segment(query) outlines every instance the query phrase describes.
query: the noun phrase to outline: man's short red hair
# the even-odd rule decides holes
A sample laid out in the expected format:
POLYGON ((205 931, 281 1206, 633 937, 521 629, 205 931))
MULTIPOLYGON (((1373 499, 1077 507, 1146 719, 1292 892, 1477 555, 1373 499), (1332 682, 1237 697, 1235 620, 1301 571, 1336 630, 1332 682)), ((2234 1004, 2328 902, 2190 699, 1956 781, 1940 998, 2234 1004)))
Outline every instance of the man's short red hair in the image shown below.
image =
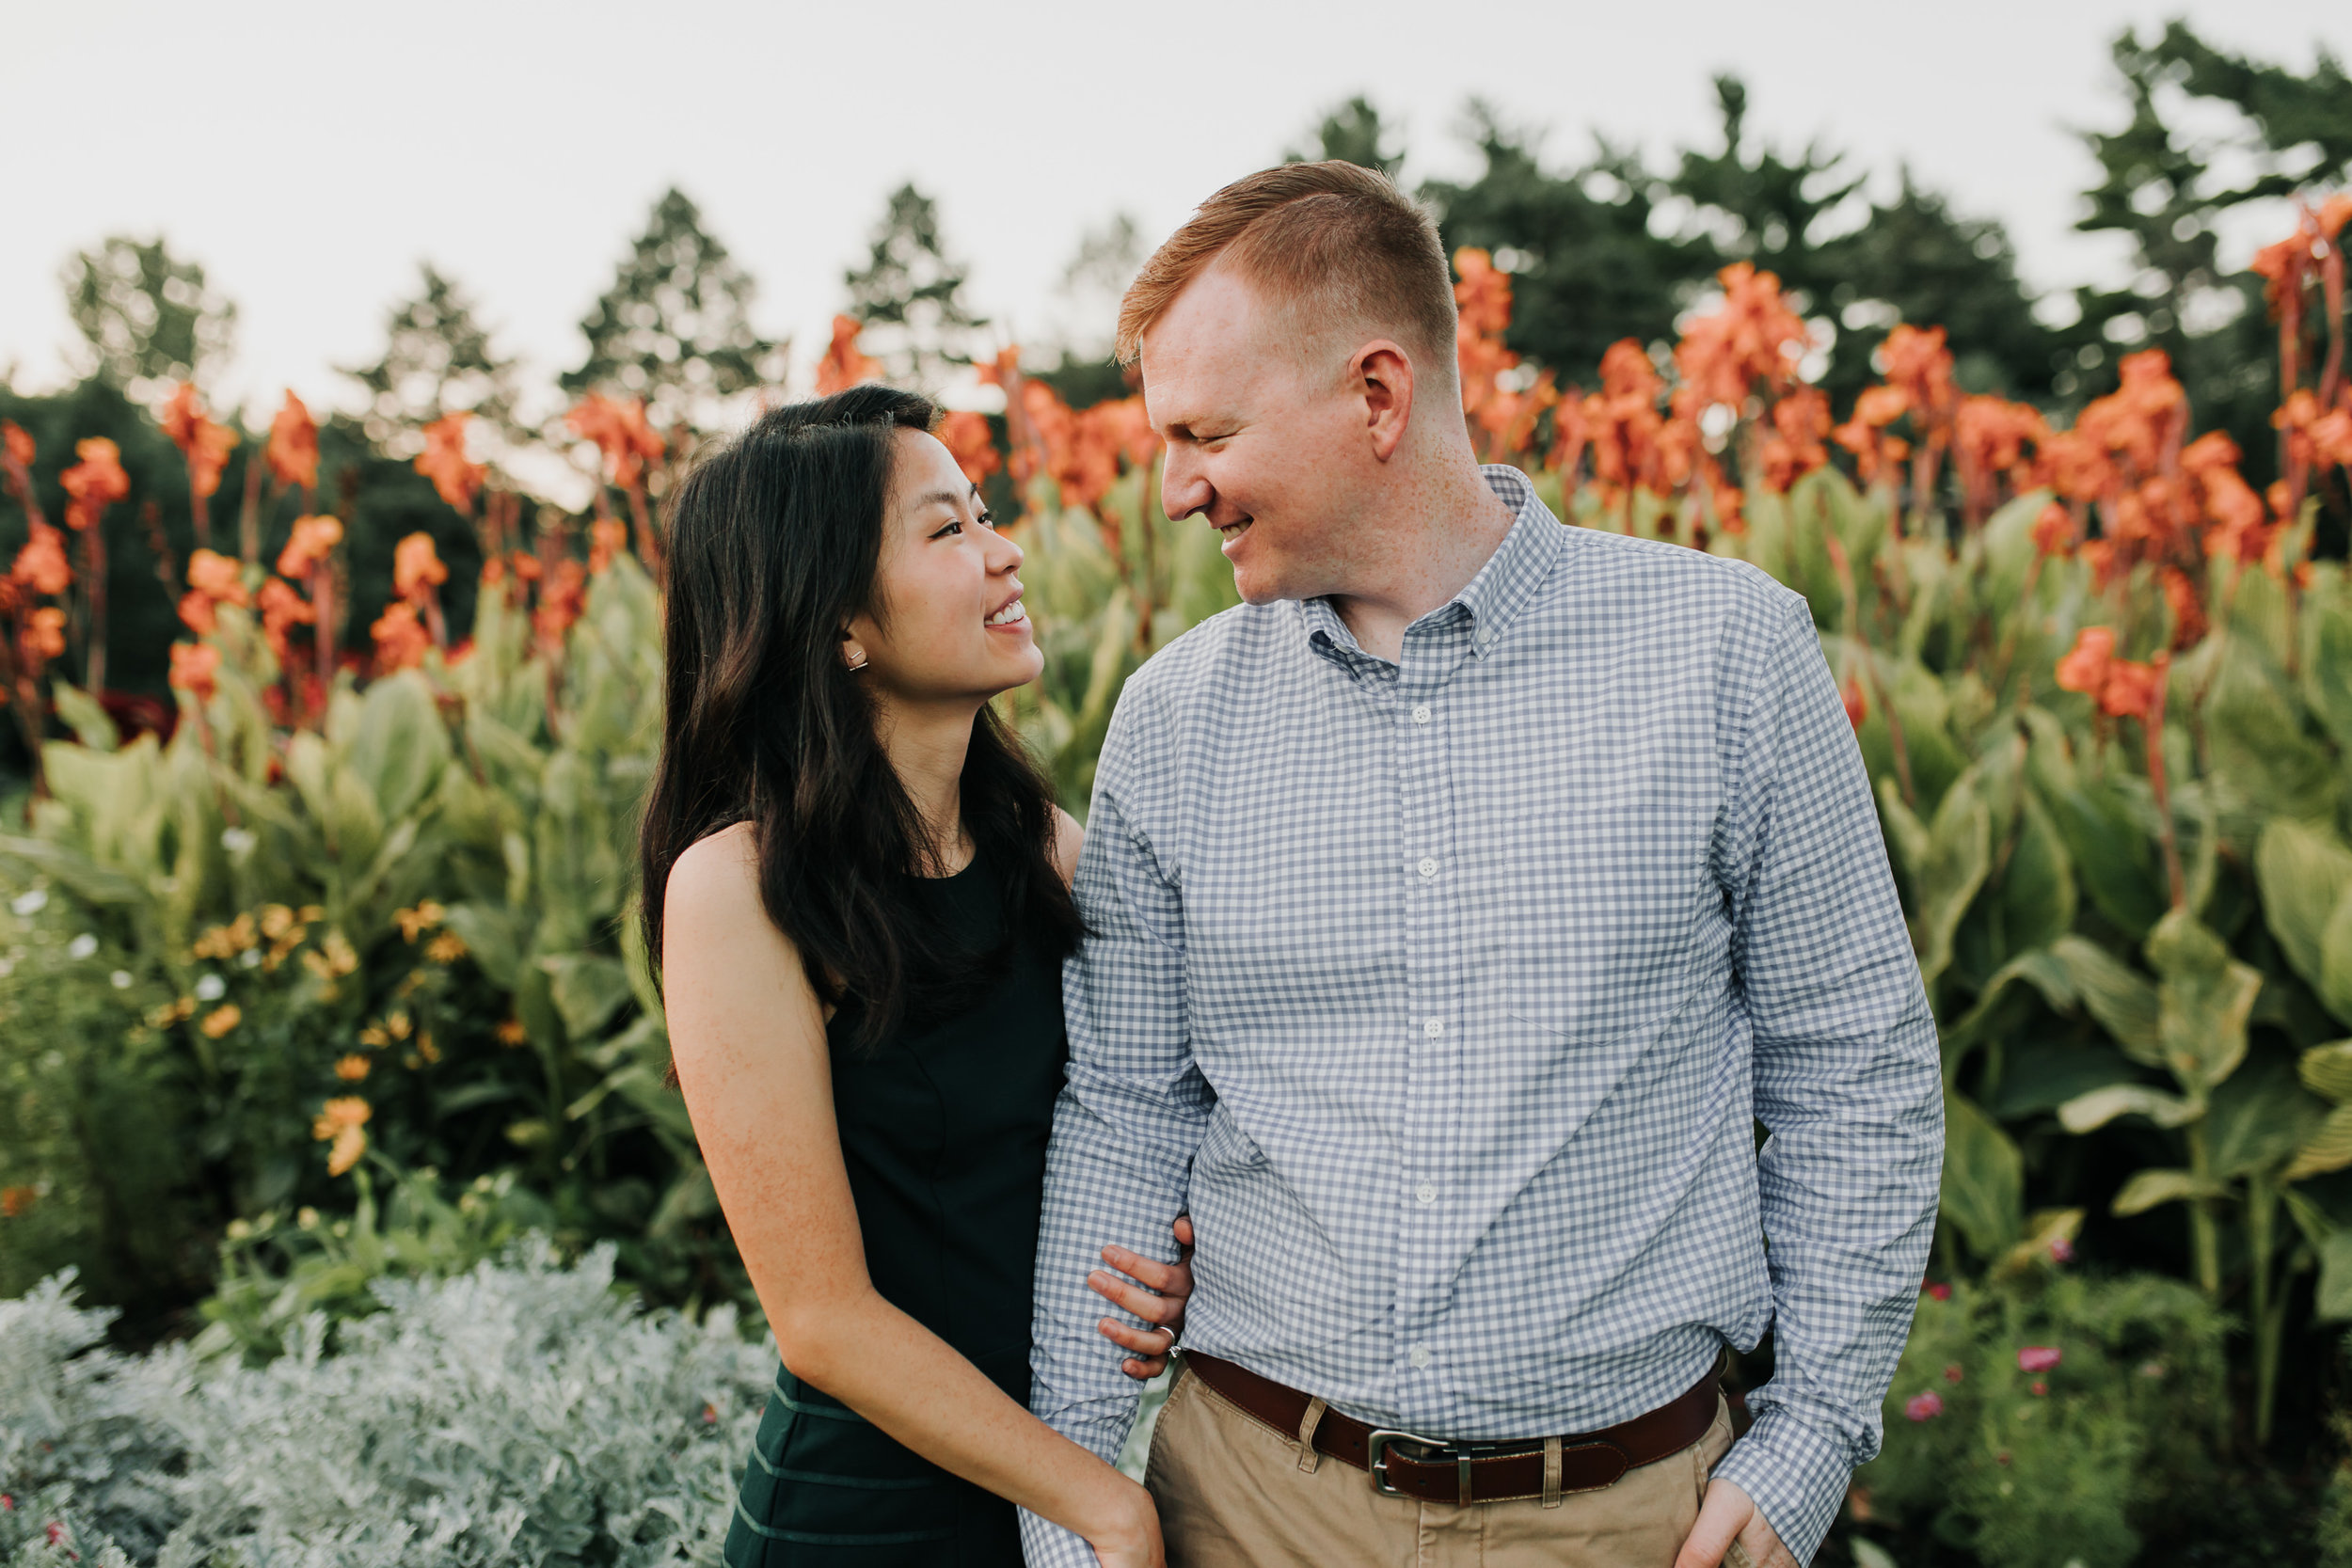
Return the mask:
POLYGON ((1121 364, 1137 361, 1143 336, 1192 280, 1213 264, 1222 265, 1289 311, 1301 344, 1350 326, 1398 341, 1423 372, 1453 376, 1456 315, 1451 270, 1434 220, 1383 174, 1342 160, 1285 165, 1252 174, 1217 191, 1152 255, 1125 293, 1118 323, 1117 352, 1121 364))

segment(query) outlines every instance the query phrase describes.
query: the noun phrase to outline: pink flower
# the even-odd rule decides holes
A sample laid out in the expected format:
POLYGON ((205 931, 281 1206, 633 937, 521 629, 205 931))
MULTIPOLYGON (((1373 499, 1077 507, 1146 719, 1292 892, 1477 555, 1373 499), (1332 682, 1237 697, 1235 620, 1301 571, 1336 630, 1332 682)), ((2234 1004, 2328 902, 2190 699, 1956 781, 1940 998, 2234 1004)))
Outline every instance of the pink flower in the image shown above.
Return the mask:
POLYGON ((2048 1250, 2053 1261, 2061 1265, 2073 1262, 2075 1255, 2074 1246, 2067 1238, 2060 1236, 2053 1240, 2048 1250))
POLYGON ((1928 1294, 1936 1301, 1947 1301, 1950 1299, 1952 1292, 1949 1283, 1929 1283, 1925 1288, 1928 1294))
POLYGON ((2047 1384, 2043 1379, 2036 1378, 2029 1386, 2032 1394, 2038 1397, 2046 1396, 2048 1389, 2047 1384))
POLYGON ((1945 1369, 1943 1375, 1947 1384, 1959 1385, 1963 1379, 1963 1369, 1958 1364, 1950 1364, 1945 1369))
POLYGON ((5 1494, 0 1494, 0 1512, 13 1512, 15 1507, 12 1497, 5 1494))
POLYGON ((60 1522, 51 1521, 45 1528, 47 1543, 56 1544, 62 1541, 65 1533, 64 1528, 60 1522))
POLYGON ((1931 1390, 1914 1396, 1905 1402, 1904 1411, 1907 1418, 1914 1422, 1923 1422, 1940 1416, 1944 1410, 1944 1403, 1939 1394, 1931 1390))
POLYGON ((2027 1346, 2019 1351, 2017 1359, 2021 1370, 2033 1373, 2045 1372, 2056 1368, 2061 1361, 2062 1350, 2054 1346, 2027 1346))

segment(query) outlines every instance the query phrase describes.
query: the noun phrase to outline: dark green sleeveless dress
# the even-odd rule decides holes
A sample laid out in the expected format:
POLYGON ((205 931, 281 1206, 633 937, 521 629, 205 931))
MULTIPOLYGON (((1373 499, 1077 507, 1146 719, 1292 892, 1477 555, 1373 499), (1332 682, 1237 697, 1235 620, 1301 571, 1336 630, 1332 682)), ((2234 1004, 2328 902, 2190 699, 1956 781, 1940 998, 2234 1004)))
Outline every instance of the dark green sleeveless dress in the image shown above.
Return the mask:
MULTIPOLYGON (((878 1292, 945 1339, 1025 1408, 1028 1401, 1032 1284, 1047 1145, 1066 1056, 1058 963, 1021 934, 994 986, 975 1006, 945 1021, 904 1029, 869 1053, 850 1046, 855 1004, 843 1007, 828 1029, 836 1117, 870 1275, 878 1292)), ((834 1400, 782 1370, 760 1424, 723 1551, 728 1568, 1021 1568, 1014 1506, 914 1454, 834 1400)), ((983 855, 953 878, 912 879, 920 897, 985 952, 1002 939, 1001 876, 983 855)))

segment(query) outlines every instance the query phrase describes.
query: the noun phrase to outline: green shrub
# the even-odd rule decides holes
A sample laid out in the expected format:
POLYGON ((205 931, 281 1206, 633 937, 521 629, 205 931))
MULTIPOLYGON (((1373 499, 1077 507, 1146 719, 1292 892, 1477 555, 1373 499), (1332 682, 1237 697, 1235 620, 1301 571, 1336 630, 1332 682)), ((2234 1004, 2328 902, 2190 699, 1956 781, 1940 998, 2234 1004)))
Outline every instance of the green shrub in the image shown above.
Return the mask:
POLYGON ((1924 1295, 1886 1403, 1884 1451, 1856 1475, 1856 1508, 1871 1528, 1929 1540, 1995 1568, 2120 1568, 2135 1560, 2143 1540, 2197 1513, 2214 1487, 2217 1461, 2227 1446, 2221 1346, 2229 1325, 2187 1285, 2146 1275, 2101 1283, 2066 1274, 2037 1273, 1991 1289, 1956 1284, 1947 1296, 1924 1295))

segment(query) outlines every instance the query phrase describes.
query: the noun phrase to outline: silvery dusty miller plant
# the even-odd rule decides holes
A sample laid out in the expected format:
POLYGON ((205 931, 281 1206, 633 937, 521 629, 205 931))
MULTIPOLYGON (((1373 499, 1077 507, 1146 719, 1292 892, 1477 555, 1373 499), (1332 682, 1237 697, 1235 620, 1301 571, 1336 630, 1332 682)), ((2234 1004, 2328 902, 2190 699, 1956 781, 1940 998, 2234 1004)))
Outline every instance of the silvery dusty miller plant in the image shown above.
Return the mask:
POLYGON ((287 1354, 261 1369, 169 1346, 145 1357, 120 1355, 99 1345, 111 1315, 76 1307, 68 1276, 0 1307, 0 1489, 15 1505, 0 1516, 0 1563, 44 1561, 70 1546, 89 1561, 114 1544, 134 1562, 341 1568, 398 1564, 645 1564, 717 1561, 740 1463, 776 1364, 773 1345, 745 1342, 725 1307, 698 1323, 670 1311, 646 1312, 612 1287, 612 1255, 600 1247, 568 1269, 536 1238, 495 1262, 445 1281, 378 1281, 384 1312, 340 1328, 340 1353, 326 1354, 326 1320, 314 1314, 288 1335, 287 1354))

